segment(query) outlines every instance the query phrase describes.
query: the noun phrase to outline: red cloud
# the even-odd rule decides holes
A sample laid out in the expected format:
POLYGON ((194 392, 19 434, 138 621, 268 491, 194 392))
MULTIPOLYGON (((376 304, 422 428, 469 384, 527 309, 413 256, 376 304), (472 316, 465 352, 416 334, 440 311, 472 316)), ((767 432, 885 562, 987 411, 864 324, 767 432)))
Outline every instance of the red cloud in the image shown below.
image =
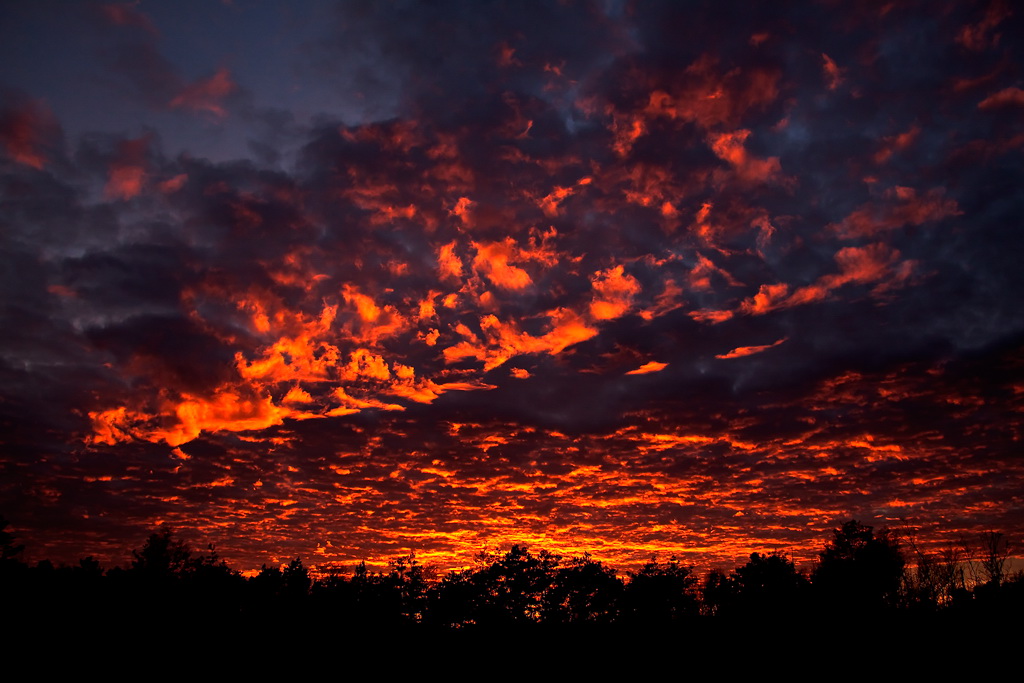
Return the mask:
POLYGON ((767 182, 781 175, 781 166, 777 157, 770 157, 762 159, 752 157, 745 148, 745 142, 752 131, 745 129, 730 132, 710 135, 710 145, 715 154, 732 165, 736 172, 736 176, 741 180, 752 182, 767 182))
POLYGON ((47 158, 43 150, 51 139, 59 135, 59 127, 51 112, 43 104, 29 100, 0 113, 0 143, 8 155, 17 162, 38 169, 42 169, 47 158))
POLYGON ((914 226, 961 214, 956 200, 945 198, 943 190, 938 188, 931 190, 924 196, 919 196, 914 188, 904 187, 896 187, 886 192, 884 202, 866 204, 857 209, 838 224, 828 226, 842 237, 848 238, 869 237, 908 225, 914 226))
POLYGON ((651 92, 648 104, 643 113, 651 117, 665 117, 695 122, 706 128, 723 125, 731 126, 739 122, 748 111, 761 108, 776 99, 779 89, 779 73, 764 69, 732 70, 724 74, 719 73, 715 59, 705 55, 689 66, 683 75, 665 89, 656 89, 651 92))
POLYGON ((109 3, 100 6, 99 10, 106 20, 117 26, 127 26, 141 29, 156 36, 157 31, 154 25, 148 17, 144 14, 135 9, 134 4, 109 3))
POLYGON ((208 112, 217 117, 226 117, 226 111, 221 102, 238 88, 231 79, 229 71, 225 68, 221 68, 214 75, 186 87, 175 97, 169 103, 172 108, 184 108, 199 112, 208 112))
POLYGON ((964 26, 955 38, 957 43, 970 50, 979 51, 997 45, 1001 35, 992 31, 1006 18, 1012 14, 1003 1, 997 0, 987 7, 984 17, 978 22, 964 26))
POLYGON ((978 104, 978 108, 983 110, 992 109, 1008 106, 1024 106, 1024 90, 1017 87, 1008 87, 986 98, 978 104))
POLYGON ((140 194, 147 178, 146 157, 150 139, 148 135, 137 139, 124 141, 119 144, 117 155, 110 165, 108 180, 104 189, 105 198, 128 200, 140 194))
POLYGON ((909 148, 915 141, 921 130, 919 126, 915 125, 908 130, 900 134, 883 138, 881 147, 874 157, 874 161, 879 164, 882 164, 889 160, 893 155, 909 148))
POLYGON ((842 82, 841 71, 831 57, 822 52, 823 71, 827 80, 829 90, 835 90, 842 82))

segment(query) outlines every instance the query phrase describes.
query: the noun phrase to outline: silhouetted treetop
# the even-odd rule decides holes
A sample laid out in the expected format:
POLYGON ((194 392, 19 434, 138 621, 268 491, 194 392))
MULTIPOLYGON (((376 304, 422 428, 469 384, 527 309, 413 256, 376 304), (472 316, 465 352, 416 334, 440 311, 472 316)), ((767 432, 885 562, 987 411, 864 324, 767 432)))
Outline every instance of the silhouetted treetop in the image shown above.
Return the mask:
POLYGON ((180 576, 188 569, 191 558, 191 550, 185 542, 175 538, 172 532, 168 529, 164 529, 151 535, 140 549, 133 551, 133 559, 131 563, 132 571, 150 578, 169 578, 180 576))
POLYGON ((677 558, 673 557, 668 562, 660 563, 653 559, 631 575, 625 589, 624 602, 624 613, 633 620, 654 623, 662 623, 676 621, 699 614, 698 581, 692 566, 682 564, 677 558))
POLYGON ((816 591, 832 604, 859 611, 875 609, 896 603, 905 567, 905 561, 898 541, 888 529, 882 529, 875 535, 873 527, 850 520, 834 531, 833 539, 820 554, 820 561, 813 573, 812 578, 816 591))
POLYGON ((16 544, 14 535, 6 530, 9 525, 9 521, 0 515, 0 561, 14 560, 17 556, 23 552, 24 546, 20 544, 16 544))

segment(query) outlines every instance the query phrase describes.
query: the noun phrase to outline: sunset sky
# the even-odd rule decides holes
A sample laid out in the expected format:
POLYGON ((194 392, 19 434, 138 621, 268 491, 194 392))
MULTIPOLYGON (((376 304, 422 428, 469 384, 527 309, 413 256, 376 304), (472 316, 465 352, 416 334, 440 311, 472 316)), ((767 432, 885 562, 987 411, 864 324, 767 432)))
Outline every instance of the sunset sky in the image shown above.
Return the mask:
POLYGON ((408 552, 446 569, 517 542, 570 555, 587 551, 621 569, 675 554, 702 566, 733 566, 753 551, 788 550, 803 567, 845 519, 891 527, 931 545, 998 529, 1019 542, 1024 531, 1024 11, 1009 2, 298 2, 246 0, 111 3, 38 0, 0 4, 0 509, 31 559, 123 561, 161 523, 199 547, 212 542, 235 569, 251 569, 301 556, 307 564, 379 562, 408 552))

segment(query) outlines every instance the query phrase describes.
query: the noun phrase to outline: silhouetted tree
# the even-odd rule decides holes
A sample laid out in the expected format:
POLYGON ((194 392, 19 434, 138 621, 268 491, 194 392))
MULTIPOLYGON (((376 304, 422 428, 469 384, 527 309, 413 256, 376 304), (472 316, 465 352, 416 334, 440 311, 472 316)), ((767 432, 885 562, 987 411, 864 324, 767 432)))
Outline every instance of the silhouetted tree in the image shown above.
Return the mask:
POLYGON ((282 588, 291 600, 300 600, 304 598, 308 595, 312 582, 308 570, 303 564, 300 557, 295 557, 282 571, 282 588))
POLYGON ((149 537, 141 548, 133 551, 133 559, 131 565, 131 571, 146 581, 167 581, 181 576, 188 568, 192 556, 191 551, 186 543, 176 538, 170 530, 165 528, 149 537))
POLYGON ((258 574, 249 580, 249 584, 257 594, 261 596, 261 599, 272 600, 278 596, 283 592, 284 582, 283 576, 279 567, 269 566, 264 563, 261 568, 258 574))
POLYGON ((475 572, 471 570, 451 571, 436 584, 430 587, 427 593, 427 604, 426 621, 432 625, 453 628, 458 628, 476 625, 479 607, 484 602, 480 582, 475 580, 475 572))
POLYGON ((591 558, 588 553, 581 558, 573 558, 564 566, 558 568, 544 597, 542 620, 548 623, 590 623, 607 624, 612 622, 618 617, 618 604, 624 589, 623 583, 616 575, 616 571, 591 558))
POLYGON ((482 554, 477 557, 478 568, 450 573, 429 590, 427 622, 450 627, 483 626, 494 627, 514 626, 539 622, 544 613, 546 596, 555 579, 560 557, 543 550, 535 556, 524 546, 515 544, 502 556, 482 554))
POLYGON ((388 562, 389 571, 387 575, 387 581, 393 592, 397 597, 398 615, 400 619, 408 623, 418 623, 423 621, 428 587, 428 580, 432 573, 432 569, 424 566, 417 561, 414 553, 410 552, 409 555, 396 558, 388 562))
POLYGON ((15 543, 13 534, 6 530, 9 525, 9 521, 0 514, 0 563, 6 563, 10 561, 16 561, 17 556, 23 552, 25 546, 15 543))
POLYGON ((1005 567, 1010 554, 1009 542, 1001 532, 992 531, 981 535, 981 566, 987 578, 987 582, 999 586, 1005 577, 1005 567))
POLYGON ((775 552, 768 554, 753 553, 747 563, 727 575, 722 570, 712 570, 706 577, 703 589, 704 613, 710 615, 741 617, 771 614, 793 616, 800 614, 807 605, 810 584, 808 580, 783 553, 775 552))
POLYGON ((623 595, 623 616, 628 620, 654 624, 663 624, 680 621, 699 614, 698 581, 691 566, 683 565, 674 557, 666 563, 659 563, 653 559, 636 572, 631 574, 623 595))
POLYGON ((798 572, 793 562, 782 553, 776 552, 764 555, 754 552, 746 564, 735 570, 733 580, 736 587, 736 608, 747 613, 792 613, 803 609, 809 583, 805 576, 798 572))
POLYGON ((709 571, 705 579, 702 589, 702 613, 708 616, 715 616, 728 615, 734 613, 738 589, 733 579, 723 571, 717 568, 709 571))
POLYGON ((0 603, 9 614, 16 614, 25 612, 24 606, 29 602, 29 597, 26 593, 25 584, 28 578, 28 567, 17 558, 24 551, 24 545, 16 544, 14 535, 6 530, 10 522, 0 515, 0 603))
POLYGON ((338 572, 322 578, 314 584, 313 595, 317 603, 316 608, 323 618, 343 618, 348 628, 357 626, 361 629, 402 627, 424 621, 427 608, 428 578, 432 572, 417 561, 413 553, 389 561, 387 571, 372 572, 363 561, 355 567, 351 577, 347 580, 338 572))
POLYGON ((812 575, 814 589, 829 606, 856 612, 869 611, 896 604, 903 575, 905 563, 899 543, 891 532, 883 528, 876 536, 871 526, 851 520, 835 530, 833 539, 820 554, 819 563, 812 575))
POLYGON ((905 570, 903 580, 901 606, 917 611, 934 611, 939 608, 950 604, 957 599, 963 600, 967 593, 962 554, 959 548, 951 544, 939 552, 930 552, 919 546, 914 538, 908 538, 905 543, 910 552, 910 557, 913 567, 905 570))
POLYGON ((503 556, 488 566, 472 575, 472 580, 477 588, 477 602, 474 613, 476 623, 503 625, 534 623, 540 620, 545 595, 554 579, 554 575, 561 558, 542 549, 536 556, 531 554, 526 546, 516 544, 503 556))

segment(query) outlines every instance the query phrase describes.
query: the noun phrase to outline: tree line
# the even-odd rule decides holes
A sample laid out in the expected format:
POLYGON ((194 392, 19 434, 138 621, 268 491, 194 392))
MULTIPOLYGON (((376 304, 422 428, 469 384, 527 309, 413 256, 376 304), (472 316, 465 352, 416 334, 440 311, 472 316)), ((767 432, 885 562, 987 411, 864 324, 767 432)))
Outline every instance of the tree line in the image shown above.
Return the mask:
POLYGON ((807 620, 895 617, 978 617, 1019 612, 1024 603, 1024 571, 1007 572, 1010 548, 1003 534, 989 533, 973 548, 950 546, 943 552, 926 552, 913 540, 851 520, 834 530, 811 571, 799 571, 785 552, 753 553, 745 564, 730 571, 715 569, 702 575, 692 566, 673 558, 663 562, 653 558, 637 570, 623 574, 586 554, 569 558, 516 544, 504 553, 478 555, 474 567, 441 575, 411 555, 392 559, 384 570, 372 571, 363 562, 350 572, 336 570, 314 573, 298 558, 283 566, 266 566, 249 578, 228 566, 212 546, 198 553, 167 529, 153 534, 134 553, 128 566, 105 569, 90 557, 73 566, 55 565, 45 559, 31 566, 20 559, 23 550, 0 517, 0 598, 11 614, 52 615, 147 619, 155 616, 184 623, 198 615, 229 621, 297 620, 338 629, 431 628, 446 630, 580 626, 591 628, 669 628, 711 623, 746 623, 765 617, 807 620))

